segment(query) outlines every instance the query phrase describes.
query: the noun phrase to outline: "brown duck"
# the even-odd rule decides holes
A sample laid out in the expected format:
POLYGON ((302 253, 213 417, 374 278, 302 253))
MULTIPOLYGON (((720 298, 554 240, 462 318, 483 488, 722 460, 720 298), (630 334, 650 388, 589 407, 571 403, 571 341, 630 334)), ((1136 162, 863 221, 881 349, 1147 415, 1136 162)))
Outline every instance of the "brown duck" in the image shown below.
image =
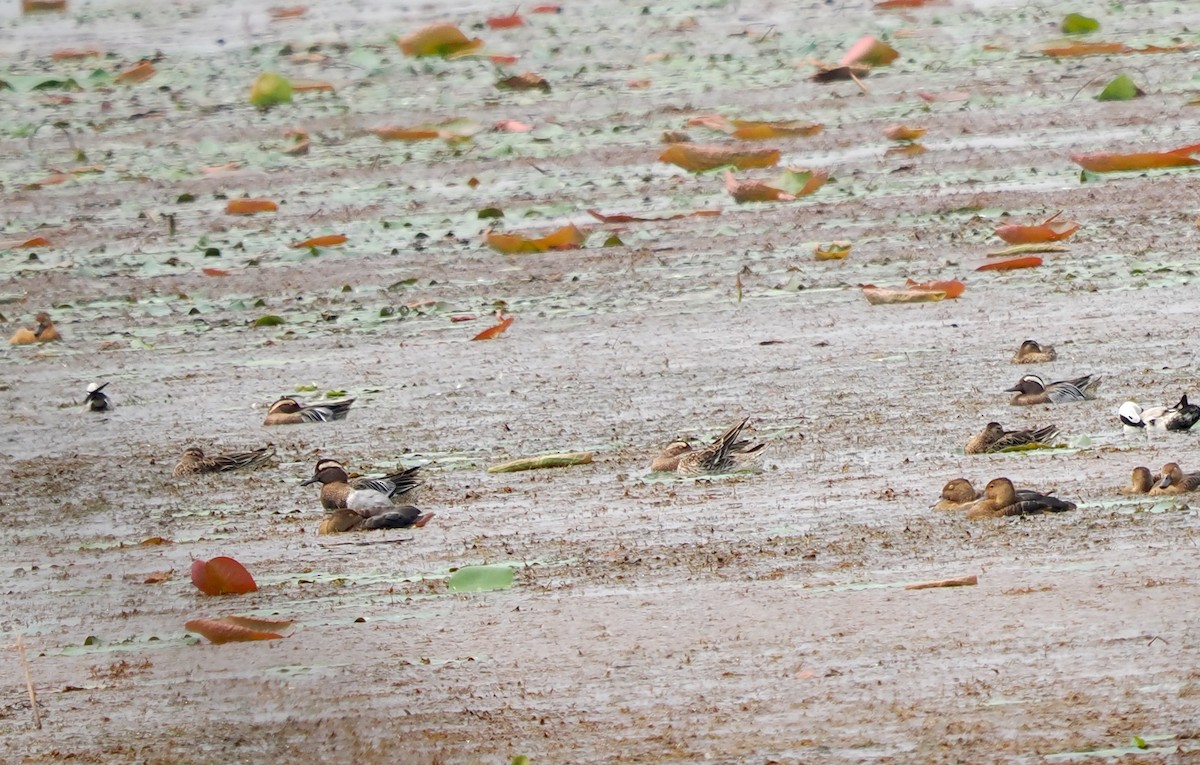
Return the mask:
POLYGON ((685 441, 672 442, 652 461, 651 470, 673 472, 686 476, 698 476, 720 474, 755 468, 766 443, 752 444, 740 437, 750 418, 744 418, 716 438, 710 445, 697 450, 685 441))
POLYGON ((1008 478, 1002 477, 990 480, 985 489, 985 498, 973 504, 967 511, 967 519, 997 518, 1006 516, 1035 514, 1075 510, 1076 504, 1030 490, 1016 491, 1008 478))
POLYGON ((187 448, 172 471, 175 477, 204 473, 224 472, 245 469, 254 469, 264 464, 275 455, 275 445, 269 444, 265 447, 251 451, 206 455, 200 447, 187 448))
POLYGON ((355 399, 351 398, 332 402, 306 405, 291 397, 283 397, 272 404, 262 424, 266 426, 320 422, 328 422, 345 419, 355 399))
POLYGON ((10 345, 21 345, 61 341, 61 338, 48 314, 40 311, 35 317, 37 324, 34 330, 22 327, 15 332, 10 339, 10 345))
POLYGON ((1149 468, 1142 466, 1138 466, 1133 469, 1129 485, 1120 489, 1120 493, 1130 495, 1148 494, 1154 486, 1154 480, 1149 468))
POLYGON ((1052 425, 1030 430, 1005 430, 998 422, 989 422, 983 431, 970 439, 965 448, 966 454, 978 454, 998 452, 1010 447, 1037 444, 1047 444, 1057 437, 1059 432, 1057 427, 1052 425))
MULTIPOLYGON (((324 534, 366 529, 422 527, 433 517, 433 513, 423 513, 413 505, 394 505, 391 497, 403 494, 403 481, 393 481, 391 493, 371 488, 356 488, 351 485, 349 477, 344 468, 333 460, 318 461, 319 471, 300 485, 306 485, 320 482, 322 486, 320 497, 322 506, 330 512, 321 522, 318 532, 324 534)), ((415 484, 414 480, 405 491, 411 490, 415 484)))
POLYGON ((1021 364, 1042 363, 1053 361, 1057 358, 1056 350, 1051 346, 1041 346, 1035 341, 1030 339, 1023 342, 1012 359, 1013 363, 1021 364))
POLYGON ((1148 492, 1152 495, 1170 495, 1191 492, 1200 487, 1200 473, 1194 473, 1184 474, 1177 463, 1172 462, 1164 465, 1159 474, 1157 484, 1148 492))

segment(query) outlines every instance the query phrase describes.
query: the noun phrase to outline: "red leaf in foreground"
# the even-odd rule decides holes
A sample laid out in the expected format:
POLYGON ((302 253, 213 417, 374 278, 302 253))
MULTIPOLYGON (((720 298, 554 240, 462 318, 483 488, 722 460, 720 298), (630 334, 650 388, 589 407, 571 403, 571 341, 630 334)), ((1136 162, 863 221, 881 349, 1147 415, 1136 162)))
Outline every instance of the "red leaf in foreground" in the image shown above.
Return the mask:
POLYGON ((481 332, 472 338, 473 341, 482 340, 488 340, 493 339, 504 333, 513 322, 515 318, 511 316, 502 320, 497 324, 481 332))
POLYGON ((280 639, 284 637, 281 633, 266 630, 287 627, 291 622, 279 622, 235 616, 230 616, 217 619, 193 619, 185 623, 185 629, 200 634, 215 644, 262 640, 280 639))
POLYGON ((202 273, 211 277, 225 277, 230 275, 228 271, 217 268, 207 267, 202 269, 202 273))
POLYGON ((1035 256, 1027 256, 990 263, 981 266, 975 269, 977 272, 988 271, 1000 271, 1036 267, 1042 265, 1043 261, 1041 257, 1035 256))
POLYGON ((191 572, 193 584, 204 593, 208 595, 242 594, 256 591, 258 588, 251 574, 237 561, 228 557, 220 556, 207 561, 199 559, 193 561, 191 572))

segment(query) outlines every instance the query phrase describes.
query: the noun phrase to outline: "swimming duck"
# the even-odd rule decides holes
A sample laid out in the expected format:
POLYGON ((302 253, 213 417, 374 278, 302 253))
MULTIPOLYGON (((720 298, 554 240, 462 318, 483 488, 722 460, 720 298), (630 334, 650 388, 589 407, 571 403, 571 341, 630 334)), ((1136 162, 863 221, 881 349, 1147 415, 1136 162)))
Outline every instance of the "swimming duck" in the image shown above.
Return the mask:
POLYGON ((1129 486, 1120 489, 1120 493, 1129 495, 1146 494, 1150 492, 1154 485, 1153 477, 1149 469, 1143 466, 1139 466, 1134 468, 1131 474, 1131 481, 1129 486))
POLYGON ((1093 399, 1103 377, 1089 375, 1065 381, 1059 381, 1046 384, 1038 375, 1024 375, 1016 385, 1006 390, 1017 394, 1009 402, 1014 405, 1031 405, 1051 403, 1063 403, 1093 399))
POLYGON ((1045 512, 1058 512, 1075 510, 1076 504, 1030 490, 1016 491, 1008 478, 1001 477, 990 480, 985 489, 985 498, 973 504, 967 511, 966 518, 972 519, 995 518, 1016 515, 1039 514, 1045 512))
POLYGON ((1152 495, 1167 495, 1185 493, 1193 491, 1200 487, 1200 473, 1184 474, 1177 463, 1171 462, 1163 466, 1157 478, 1157 484, 1148 492, 1152 495))
POLYGON ((1007 431, 998 422, 990 422, 985 427, 983 431, 970 439, 965 448, 965 454, 978 454, 999 452, 1006 448, 1023 445, 1036 444, 1048 444, 1058 436, 1058 427, 1051 425, 1032 430, 1017 430, 1007 431))
POLYGON ((10 339, 10 344, 15 345, 61 341, 61 338, 49 316, 46 312, 40 312, 35 317, 37 324, 33 330, 22 327, 15 332, 10 339))
POLYGON ((84 404, 91 412, 100 412, 111 411, 114 407, 110 398, 102 391, 109 383, 98 384, 94 382, 87 385, 87 394, 85 398, 84 404))
MULTIPOLYGON (((395 473, 376 478, 360 476, 350 478, 348 482, 352 489, 368 490, 378 492, 387 496, 394 502, 403 497, 410 500, 414 497, 417 490, 422 485, 417 476, 421 466, 417 466, 395 473)), ((317 461, 314 473, 314 477, 326 468, 335 467, 345 470, 344 466, 336 460, 323 458, 317 461)))
POLYGON ((1012 362, 1018 364, 1022 364, 1041 363, 1053 361, 1057 358, 1056 350, 1051 346, 1041 346, 1035 341, 1030 339, 1023 342, 1014 356, 1012 362))
POLYGON ((263 422, 264 426, 318 422, 327 422, 344 419, 355 399, 351 398, 325 403, 304 405, 292 397, 283 397, 272 404, 263 422))
POLYGON ((699 476, 726 473, 754 468, 767 444, 763 443, 751 445, 750 441, 738 438, 750 419, 744 418, 715 439, 710 445, 697 450, 685 441, 672 442, 652 462, 651 469, 657 471, 674 471, 683 476, 699 476))
POLYGON ((208 456, 198 447, 190 447, 185 450, 173 470, 173 475, 177 477, 187 475, 257 468, 268 461, 275 453, 275 445, 269 444, 265 447, 251 451, 220 454, 208 456))
MULTIPOLYGON (((975 490, 972 484, 966 478, 955 478, 944 485, 939 501, 931 509, 938 510, 961 510, 968 509, 985 495, 975 490)), ((1017 490, 1017 499, 1033 500, 1043 495, 1035 491, 1027 490, 1017 490)))
POLYGON ((956 478, 946 483, 941 493, 939 502, 933 506, 933 510, 956 510, 965 509, 973 504, 981 497, 966 478, 956 478))
POLYGON ((319 526, 318 533, 325 534, 364 529, 422 527, 433 517, 433 513, 423 513, 413 505, 393 505, 391 497, 398 493, 394 488, 391 494, 369 488, 353 488, 345 469, 330 459, 321 468, 313 477, 300 484, 305 485, 320 482, 322 486, 320 496, 322 506, 329 512, 319 526))
POLYGON ((1169 407, 1162 406, 1144 409, 1135 402, 1128 401, 1121 405, 1118 414, 1120 421, 1128 428, 1139 429, 1149 427, 1171 431, 1188 431, 1200 418, 1200 405, 1190 404, 1185 393, 1176 405, 1169 407))

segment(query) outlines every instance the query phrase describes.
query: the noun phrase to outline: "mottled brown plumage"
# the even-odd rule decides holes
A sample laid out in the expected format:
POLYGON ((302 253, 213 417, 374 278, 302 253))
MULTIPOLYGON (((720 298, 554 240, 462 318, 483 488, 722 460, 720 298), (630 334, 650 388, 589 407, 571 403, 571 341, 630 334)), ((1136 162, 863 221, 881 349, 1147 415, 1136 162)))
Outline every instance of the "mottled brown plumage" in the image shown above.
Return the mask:
POLYGON ((1191 492, 1200 487, 1200 473, 1194 473, 1184 474, 1177 463, 1171 462, 1164 465, 1160 471, 1157 482, 1149 492, 1153 495, 1171 495, 1191 492))
POLYGON ((983 431, 970 439, 965 448, 966 454, 978 454, 998 452, 1011 447, 1025 445, 1050 443, 1058 434, 1058 427, 1051 425, 1031 430, 1017 430, 1007 431, 998 422, 990 422, 985 427, 983 431))
POLYGON ((1030 490, 1016 491, 1008 478, 1001 477, 989 481, 985 489, 985 498, 974 503, 967 511, 967 518, 972 519, 995 518, 1014 515, 1040 514, 1046 512, 1060 512, 1076 509, 1076 504, 1030 490))
POLYGON ((263 426, 324 422, 345 419, 355 399, 351 398, 330 402, 306 405, 291 397, 283 397, 272 404, 263 422, 263 426))
POLYGON ((269 444, 265 447, 251 451, 219 454, 208 456, 198 447, 191 447, 185 450, 173 471, 174 476, 181 476, 204 473, 222 472, 256 468, 267 462, 275 453, 275 445, 269 444))
POLYGON ((1056 350, 1051 346, 1041 346, 1035 341, 1031 339, 1023 342, 1014 356, 1011 362, 1019 364, 1042 363, 1053 361, 1057 358, 1056 350))

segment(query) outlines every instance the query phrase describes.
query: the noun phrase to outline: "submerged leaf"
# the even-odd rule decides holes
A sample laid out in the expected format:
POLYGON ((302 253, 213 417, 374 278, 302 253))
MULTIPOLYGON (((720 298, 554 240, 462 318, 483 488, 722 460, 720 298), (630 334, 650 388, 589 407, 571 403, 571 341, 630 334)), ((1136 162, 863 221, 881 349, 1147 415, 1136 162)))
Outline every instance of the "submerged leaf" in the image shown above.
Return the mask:
POLYGON ((492 565, 490 566, 466 566, 459 569, 450 576, 448 586, 451 592, 477 592, 506 589, 512 586, 515 572, 511 566, 503 565, 492 565))

